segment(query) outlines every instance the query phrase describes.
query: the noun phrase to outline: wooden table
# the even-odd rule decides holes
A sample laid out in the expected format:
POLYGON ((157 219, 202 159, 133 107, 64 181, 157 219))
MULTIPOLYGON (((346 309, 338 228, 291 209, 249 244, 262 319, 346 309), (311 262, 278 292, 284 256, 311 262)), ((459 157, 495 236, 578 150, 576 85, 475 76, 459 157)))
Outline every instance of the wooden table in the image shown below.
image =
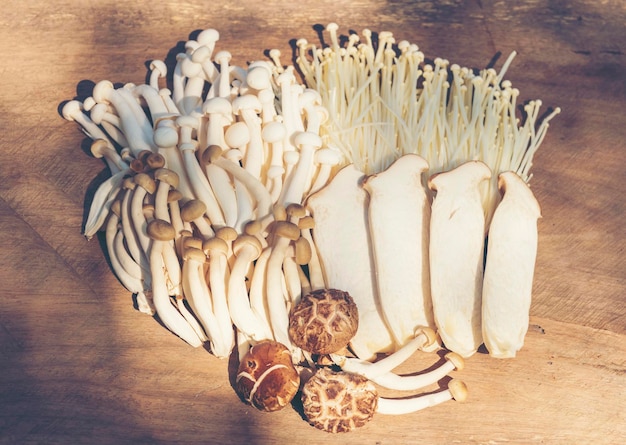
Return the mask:
MULTIPOLYGON (((395 444, 400 443, 564 443, 622 443, 626 435, 626 253, 625 248, 626 50, 626 8, 621 0, 524 1, 353 1, 281 2, 272 0, 237 2, 148 2, 9 0, 0 18, 2 117, 0 121, 0 296, 0 442, 8 444, 231 443, 253 444, 298 443, 395 444), (85 95, 96 80, 144 83, 148 59, 163 58, 196 30, 214 27, 222 33, 218 48, 230 50, 239 64, 264 57, 263 51, 275 47, 289 54, 289 41, 299 37, 316 40, 315 24, 339 23, 342 30, 391 30, 397 38, 417 43, 428 58, 443 57, 467 67, 483 68, 499 53, 496 68, 513 49, 519 53, 507 75, 525 99, 542 98, 545 108, 562 107, 535 159, 533 187, 543 209, 530 329, 524 348, 514 360, 497 360, 480 353, 469 359, 462 375, 471 392, 467 403, 450 403, 415 414, 397 417, 378 416, 361 430, 337 437, 312 429, 292 408, 273 414, 260 413, 239 401, 228 381, 228 363, 185 345, 151 318, 133 309, 132 299, 111 273, 100 242, 84 240, 80 231, 91 186, 108 175, 102 162, 87 155, 85 141, 76 125, 62 120, 57 109, 63 101, 85 95)), ((406 369, 428 368, 436 358, 417 355, 406 369)))

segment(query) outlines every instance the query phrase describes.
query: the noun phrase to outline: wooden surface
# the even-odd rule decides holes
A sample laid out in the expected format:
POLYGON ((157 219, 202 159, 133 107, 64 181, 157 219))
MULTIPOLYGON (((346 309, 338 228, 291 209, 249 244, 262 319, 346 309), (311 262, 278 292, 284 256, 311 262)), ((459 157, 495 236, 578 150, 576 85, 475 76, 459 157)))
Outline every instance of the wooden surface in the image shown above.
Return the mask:
MULTIPOLYGON (((626 7, 622 1, 573 0, 497 2, 488 0, 431 2, 369 0, 353 1, 280 2, 271 0, 236 2, 79 1, 9 0, 0 16, 1 61, 0 186, 0 444, 216 443, 251 444, 300 443, 393 444, 400 443, 519 444, 622 443, 626 433, 626 268, 625 253, 626 45, 626 7), (228 363, 185 345, 150 318, 133 309, 131 297, 113 277, 98 240, 88 242, 80 235, 85 200, 92 186, 107 175, 103 164, 85 153, 84 138, 73 123, 64 122, 57 110, 62 101, 86 95, 95 80, 143 83, 148 59, 163 58, 196 30, 213 27, 221 32, 219 48, 231 50, 238 65, 263 57, 263 50, 277 48, 288 54, 291 38, 317 39, 314 25, 337 21, 342 29, 386 31, 419 45, 428 58, 443 57, 464 66, 483 68, 500 52, 496 68, 513 49, 519 53, 507 75, 525 100, 542 98, 545 108, 562 107, 535 159, 533 188, 543 208, 530 331, 524 348, 515 360, 497 360, 480 353, 469 359, 465 370, 457 374, 467 382, 471 396, 465 404, 451 403, 400 418, 379 416, 361 430, 338 437, 314 430, 291 408, 272 414, 261 413, 241 403, 228 382, 228 363)), ((417 355, 406 370, 428 368, 439 358, 417 355)))

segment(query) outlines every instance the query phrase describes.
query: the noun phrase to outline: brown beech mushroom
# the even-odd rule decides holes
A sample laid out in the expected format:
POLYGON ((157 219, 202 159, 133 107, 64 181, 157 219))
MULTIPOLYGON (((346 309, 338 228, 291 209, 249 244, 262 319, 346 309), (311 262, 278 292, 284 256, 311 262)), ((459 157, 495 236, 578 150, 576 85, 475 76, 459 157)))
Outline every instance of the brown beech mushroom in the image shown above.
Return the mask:
POLYGON ((285 345, 271 340, 265 340, 254 345, 242 359, 239 366, 236 381, 236 390, 245 401, 260 410, 270 412, 279 410, 289 404, 298 391, 300 384, 300 377, 292 362, 291 354, 285 345))
POLYGON ((289 335, 294 344, 308 352, 321 355, 334 353, 346 347, 356 333, 358 326, 358 308, 349 293, 335 289, 319 289, 311 292, 303 297, 299 303, 295 306, 290 316, 289 325, 289 335))

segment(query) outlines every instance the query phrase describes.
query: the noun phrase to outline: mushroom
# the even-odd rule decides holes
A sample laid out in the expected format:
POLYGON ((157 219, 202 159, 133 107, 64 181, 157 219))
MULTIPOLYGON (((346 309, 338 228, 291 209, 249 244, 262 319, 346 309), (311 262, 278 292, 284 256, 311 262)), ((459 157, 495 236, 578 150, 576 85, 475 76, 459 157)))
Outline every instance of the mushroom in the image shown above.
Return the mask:
POLYGON ((183 263, 183 285, 184 293, 194 314, 195 314, 207 334, 211 345, 211 349, 215 356, 219 358, 223 358, 229 355, 232 345, 232 328, 223 332, 214 312, 211 295, 204 279, 204 272, 203 268, 206 261, 206 254, 200 249, 192 247, 187 247, 184 252, 183 263))
POLYGON ((306 205, 315 221, 315 226, 312 230, 314 242, 323 268, 326 286, 330 288, 340 289, 350 294, 359 308, 359 327, 351 343, 352 349, 359 358, 367 360, 374 358, 378 352, 393 352, 394 342, 380 311, 374 273, 370 258, 369 230, 366 210, 368 195, 360 185, 364 175, 354 165, 350 164, 340 170, 328 185, 307 199, 306 205))
POLYGON ((357 374, 340 371, 334 371, 329 368, 321 368, 304 384, 301 395, 303 406, 303 413, 310 424, 321 430, 333 433, 348 432, 363 426, 372 419, 377 409, 379 400, 378 392, 374 384, 366 378, 357 374))
POLYGON ((513 172, 504 172, 499 175, 498 183, 503 195, 502 201, 496 207, 489 230, 487 254, 482 293, 482 332, 484 342, 491 356, 501 358, 514 357, 521 348, 528 328, 534 270, 537 250, 537 221, 541 216, 541 209, 531 190, 519 175, 513 172))
POLYGON ((411 339, 417 326, 435 326, 433 316, 429 273, 428 246, 430 215, 430 204, 422 180, 422 175, 428 168, 428 164, 420 155, 403 155, 384 171, 364 178, 363 186, 369 196, 368 214, 369 222, 369 231, 376 274, 376 282, 382 313, 397 345, 402 346, 411 339))
POLYGON ((469 161, 452 170, 434 175, 428 180, 428 185, 436 193, 432 206, 430 229, 430 246, 429 251, 432 301, 435 320, 440 335, 446 347, 464 357, 470 357, 482 343, 481 324, 481 303, 485 223, 485 216, 481 202, 480 185, 492 175, 488 166, 480 161, 469 161))
POLYGON ((179 184, 179 176, 175 171, 162 167, 154 171, 154 177, 157 182, 157 188, 155 194, 155 217, 158 219, 162 219, 172 223, 170 216, 168 205, 169 193, 171 189, 176 189, 179 184))
POLYGON ((333 433, 348 432, 364 425, 371 420, 376 413, 385 414, 406 414, 439 404, 452 399, 462 402, 467 399, 467 389, 464 383, 454 379, 449 382, 446 390, 423 395, 400 399, 395 399, 380 397, 376 386, 366 378, 360 375, 344 371, 335 371, 329 368, 321 368, 305 383, 302 389, 303 412, 308 421, 315 427, 324 431, 333 433))
POLYGON ((243 358, 239 365, 236 380, 237 391, 244 400, 259 410, 271 412, 280 410, 290 403, 299 390, 300 380, 299 374, 293 364, 290 353, 287 347, 275 341, 265 340, 254 345, 243 358))
POLYGON ((132 178, 137 187, 134 189, 130 205, 130 220, 134 229, 138 242, 146 256, 150 248, 150 239, 146 232, 147 221, 145 216, 143 207, 146 196, 155 194, 156 188, 156 184, 152 177, 146 173, 138 173, 132 178))
POLYGON ((206 213, 212 225, 218 227, 225 225, 223 215, 208 181, 202 169, 196 156, 196 150, 198 146, 198 142, 192 139, 192 131, 199 129, 199 119, 189 116, 181 116, 175 121, 180 128, 180 134, 178 147, 182 154, 184 166, 189 178, 195 196, 206 204, 206 213))
POLYGON ((204 202, 198 199, 192 199, 183 204, 180 211, 181 219, 185 222, 193 223, 195 226, 199 234, 206 240, 214 236, 214 232, 211 226, 204 216, 207 208, 204 202))
POLYGON ((289 319, 289 335, 294 344, 308 352, 322 355, 336 352, 346 347, 357 331, 358 325, 358 311, 357 306, 351 296, 346 292, 335 289, 319 289, 306 294, 293 309, 289 319))
POLYGON ((256 237, 248 235, 240 235, 233 241, 233 252, 236 259, 231 270, 227 288, 228 304, 232 320, 236 327, 241 331, 249 338, 255 341, 259 341, 272 338, 272 334, 268 326, 263 323, 251 309, 246 282, 246 274, 251 263, 258 258, 261 252, 261 245, 256 237))
POLYGON ((198 347, 202 345, 202 341, 194 330, 172 304, 169 295, 166 282, 165 267, 165 262, 163 256, 163 250, 165 245, 175 238, 175 233, 174 228, 168 222, 154 218, 147 226, 147 233, 153 241, 151 245, 149 257, 152 282, 152 296, 157 315, 166 327, 185 341, 194 347, 198 347))
POLYGON ((314 152, 322 146, 322 139, 318 134, 308 131, 298 133, 295 137, 295 143, 299 148, 299 157, 298 162, 286 181, 286 187, 283 187, 282 196, 279 200, 282 204, 286 206, 292 203, 301 203, 312 174, 312 170, 314 165, 314 152))

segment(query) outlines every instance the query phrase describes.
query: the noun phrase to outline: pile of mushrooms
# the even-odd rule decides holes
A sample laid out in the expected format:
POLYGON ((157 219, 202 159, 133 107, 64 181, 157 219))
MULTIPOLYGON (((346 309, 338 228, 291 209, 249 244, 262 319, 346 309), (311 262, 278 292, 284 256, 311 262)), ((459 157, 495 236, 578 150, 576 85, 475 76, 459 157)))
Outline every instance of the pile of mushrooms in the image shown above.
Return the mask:
POLYGON ((83 231, 88 239, 102 232, 114 274, 135 299, 138 310, 159 318, 166 328, 195 348, 208 343, 212 354, 223 359, 234 352, 241 362, 235 385, 243 400, 264 411, 282 409, 300 392, 306 417, 317 427, 338 433, 364 424, 374 412, 401 414, 467 395, 463 384, 454 379, 439 393, 392 401, 378 395, 377 388, 415 391, 437 382, 461 367, 483 342, 494 357, 513 357, 522 346, 528 323, 540 208, 529 187, 531 161, 557 108, 536 128, 540 100, 527 103, 523 125, 516 116, 518 91, 502 79, 514 53, 498 74, 493 68, 476 73, 438 58, 429 66, 415 44, 396 42, 390 32, 350 34, 341 47, 336 24, 329 24, 330 44, 321 49, 300 38, 295 65, 284 65, 277 50, 269 51, 270 58, 241 67, 231 63, 231 53, 216 48, 220 33, 209 28, 187 42, 169 73, 164 61, 152 60, 147 83, 115 85, 106 79, 97 83, 87 99, 66 101, 61 113, 68 120, 75 121, 92 141, 92 155, 104 160, 111 174, 94 193, 83 231), (419 350, 431 352, 444 348, 452 351, 433 372, 409 376, 396 375, 393 370, 419 350), (360 414, 352 419, 331 419, 346 404, 354 404, 360 414), (364 395, 363 404, 349 398, 356 392, 364 395))

